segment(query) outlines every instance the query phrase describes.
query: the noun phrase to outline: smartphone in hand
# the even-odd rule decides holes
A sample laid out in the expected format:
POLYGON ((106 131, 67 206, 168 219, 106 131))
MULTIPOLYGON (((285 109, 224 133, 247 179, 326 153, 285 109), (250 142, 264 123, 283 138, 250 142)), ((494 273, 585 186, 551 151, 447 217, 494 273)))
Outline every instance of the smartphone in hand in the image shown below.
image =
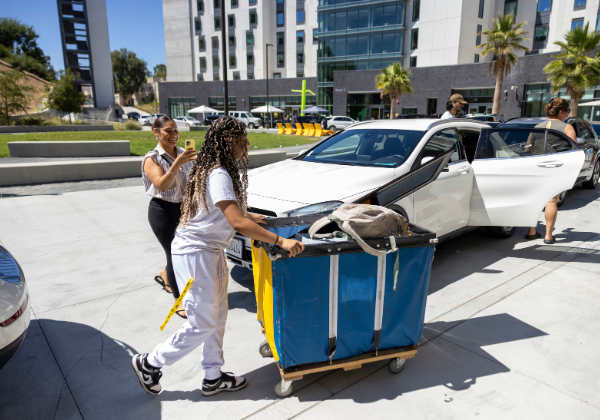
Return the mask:
POLYGON ((186 140, 185 143, 185 149, 188 150, 195 150, 195 140, 186 140))

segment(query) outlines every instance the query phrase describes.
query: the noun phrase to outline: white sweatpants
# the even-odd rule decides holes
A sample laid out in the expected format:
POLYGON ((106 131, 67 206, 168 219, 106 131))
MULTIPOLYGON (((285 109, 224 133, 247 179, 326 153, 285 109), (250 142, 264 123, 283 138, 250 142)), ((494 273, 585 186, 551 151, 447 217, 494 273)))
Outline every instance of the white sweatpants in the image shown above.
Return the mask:
POLYGON ((224 252, 199 251, 192 254, 172 255, 173 266, 179 290, 182 291, 190 278, 194 278, 192 285, 184 298, 183 303, 188 319, 178 331, 163 343, 158 345, 148 357, 148 363, 155 367, 160 367, 173 364, 204 343, 203 352, 202 366, 205 371, 205 378, 209 380, 220 378, 220 370, 224 363, 222 347, 226 320, 228 312, 228 297, 227 290, 229 274, 224 252))

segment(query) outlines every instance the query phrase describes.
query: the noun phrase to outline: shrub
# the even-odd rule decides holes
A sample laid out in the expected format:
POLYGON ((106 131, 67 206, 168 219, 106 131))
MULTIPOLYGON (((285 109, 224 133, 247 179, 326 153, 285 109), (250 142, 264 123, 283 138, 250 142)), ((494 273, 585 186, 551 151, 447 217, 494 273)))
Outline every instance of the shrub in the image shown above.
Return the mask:
POLYGON ((20 126, 34 126, 53 125, 45 119, 40 117, 25 117, 15 121, 15 125, 20 126))
POLYGON ((124 130, 142 130, 142 126, 136 121, 132 120, 129 120, 122 124, 118 123, 114 125, 114 129, 119 131, 124 130))

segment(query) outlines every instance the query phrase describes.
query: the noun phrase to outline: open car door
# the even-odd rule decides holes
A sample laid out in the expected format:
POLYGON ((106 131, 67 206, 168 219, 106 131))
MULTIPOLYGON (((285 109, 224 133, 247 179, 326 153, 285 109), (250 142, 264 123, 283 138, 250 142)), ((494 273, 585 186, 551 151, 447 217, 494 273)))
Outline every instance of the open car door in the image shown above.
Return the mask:
POLYGON ((584 162, 584 154, 568 136, 555 130, 528 128, 494 128, 482 130, 472 165, 474 178, 469 221, 468 226, 494 226, 527 227, 536 225, 541 212, 550 199, 561 192, 573 188, 584 162))

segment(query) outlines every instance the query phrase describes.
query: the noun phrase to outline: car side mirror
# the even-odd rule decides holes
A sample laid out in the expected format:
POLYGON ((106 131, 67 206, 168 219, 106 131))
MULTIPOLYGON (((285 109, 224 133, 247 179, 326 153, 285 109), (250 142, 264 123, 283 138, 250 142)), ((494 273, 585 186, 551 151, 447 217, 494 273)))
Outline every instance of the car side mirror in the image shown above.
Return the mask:
POLYGON ((434 159, 435 158, 431 156, 427 156, 427 157, 422 158, 421 163, 421 165, 423 165, 430 161, 434 159))
POLYGON ((586 143, 584 138, 582 137, 577 137, 577 144, 584 144, 586 143))

